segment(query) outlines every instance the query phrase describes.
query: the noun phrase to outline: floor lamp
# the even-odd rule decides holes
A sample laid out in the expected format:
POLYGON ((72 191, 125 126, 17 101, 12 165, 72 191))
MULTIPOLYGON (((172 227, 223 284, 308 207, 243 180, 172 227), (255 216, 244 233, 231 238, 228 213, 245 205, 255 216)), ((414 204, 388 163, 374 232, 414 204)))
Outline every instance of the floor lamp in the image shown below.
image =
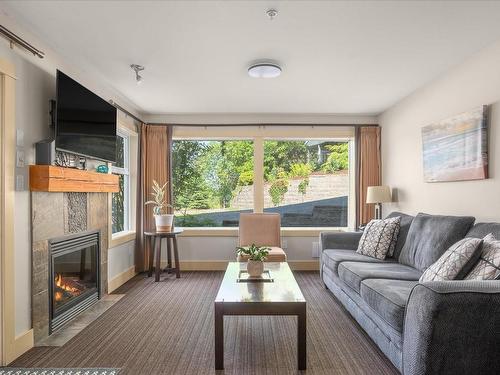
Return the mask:
POLYGON ((375 219, 381 219, 382 217, 381 207, 381 203, 391 202, 392 201, 390 188, 387 186, 369 186, 367 189, 367 193, 366 204, 375 204, 375 219))

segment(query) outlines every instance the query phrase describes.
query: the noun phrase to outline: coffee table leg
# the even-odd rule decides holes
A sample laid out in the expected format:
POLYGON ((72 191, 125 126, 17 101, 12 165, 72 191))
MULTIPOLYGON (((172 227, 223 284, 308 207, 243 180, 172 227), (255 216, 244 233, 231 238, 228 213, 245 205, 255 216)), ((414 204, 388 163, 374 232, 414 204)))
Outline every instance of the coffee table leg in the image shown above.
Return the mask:
POLYGON ((217 302, 213 305, 215 305, 215 362, 215 370, 224 370, 224 318, 222 304, 217 302))
POLYGON ((298 365, 298 370, 305 370, 306 368, 307 350, 306 346, 307 346, 306 321, 307 321, 306 314, 306 305, 304 304, 302 311, 298 314, 297 325, 298 329, 297 333, 298 365))
POLYGON ((155 238, 156 258, 155 281, 158 282, 160 281, 160 273, 161 249, 161 237, 157 238, 155 238))

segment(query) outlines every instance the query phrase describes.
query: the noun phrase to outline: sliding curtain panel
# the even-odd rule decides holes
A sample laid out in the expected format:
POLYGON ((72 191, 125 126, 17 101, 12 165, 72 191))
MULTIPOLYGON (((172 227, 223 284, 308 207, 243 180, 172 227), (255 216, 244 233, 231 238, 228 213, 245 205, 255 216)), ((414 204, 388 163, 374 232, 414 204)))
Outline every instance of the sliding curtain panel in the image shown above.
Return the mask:
POLYGON ((356 227, 362 224, 368 223, 375 215, 375 208, 373 204, 366 204, 367 190, 368 186, 377 186, 381 184, 381 136, 380 127, 377 126, 357 127, 356 137, 357 151, 357 216, 356 227))
POLYGON ((151 206, 144 207, 144 202, 150 199, 150 193, 152 189, 153 180, 155 180, 161 185, 168 181, 168 186, 167 203, 172 203, 171 164, 172 126, 148 125, 142 124, 140 128, 138 181, 137 188, 137 210, 135 264, 137 273, 147 269, 149 257, 149 243, 145 243, 143 232, 150 230, 154 230, 155 226, 154 219, 151 206))

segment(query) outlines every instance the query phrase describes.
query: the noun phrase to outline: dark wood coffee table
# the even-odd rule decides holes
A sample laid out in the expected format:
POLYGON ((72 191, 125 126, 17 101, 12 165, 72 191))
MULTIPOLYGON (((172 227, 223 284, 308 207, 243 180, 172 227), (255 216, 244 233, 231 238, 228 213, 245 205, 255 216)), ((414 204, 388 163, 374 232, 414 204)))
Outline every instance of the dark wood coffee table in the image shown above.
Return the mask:
POLYGON ((297 315, 297 340, 298 370, 306 370, 306 301, 287 263, 265 263, 265 269, 270 271, 273 282, 237 282, 240 270, 246 270, 246 263, 231 262, 229 263, 215 301, 215 370, 222 370, 224 366, 224 315, 297 315))

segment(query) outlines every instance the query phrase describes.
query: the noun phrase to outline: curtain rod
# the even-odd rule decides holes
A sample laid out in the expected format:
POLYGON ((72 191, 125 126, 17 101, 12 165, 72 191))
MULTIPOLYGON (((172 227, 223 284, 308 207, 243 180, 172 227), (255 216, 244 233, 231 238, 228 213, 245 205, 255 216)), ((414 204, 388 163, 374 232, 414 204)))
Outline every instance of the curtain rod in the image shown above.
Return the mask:
POLYGON ((127 110, 112 100, 109 100, 109 103, 119 110, 135 120, 141 123, 145 123, 146 122, 137 117, 127 110))
POLYGON ((0 24, 0 34, 4 37, 9 40, 11 47, 15 44, 23 48, 39 58, 44 58, 45 53, 32 45, 6 28, 0 24))
POLYGON ((302 127, 307 126, 321 126, 344 127, 376 127, 380 125, 376 124, 339 124, 317 123, 250 123, 228 124, 202 124, 198 123, 194 124, 178 123, 147 123, 147 125, 156 126, 165 126, 188 127, 209 127, 213 126, 220 127, 235 127, 258 126, 285 126, 289 127, 300 126, 302 127))

